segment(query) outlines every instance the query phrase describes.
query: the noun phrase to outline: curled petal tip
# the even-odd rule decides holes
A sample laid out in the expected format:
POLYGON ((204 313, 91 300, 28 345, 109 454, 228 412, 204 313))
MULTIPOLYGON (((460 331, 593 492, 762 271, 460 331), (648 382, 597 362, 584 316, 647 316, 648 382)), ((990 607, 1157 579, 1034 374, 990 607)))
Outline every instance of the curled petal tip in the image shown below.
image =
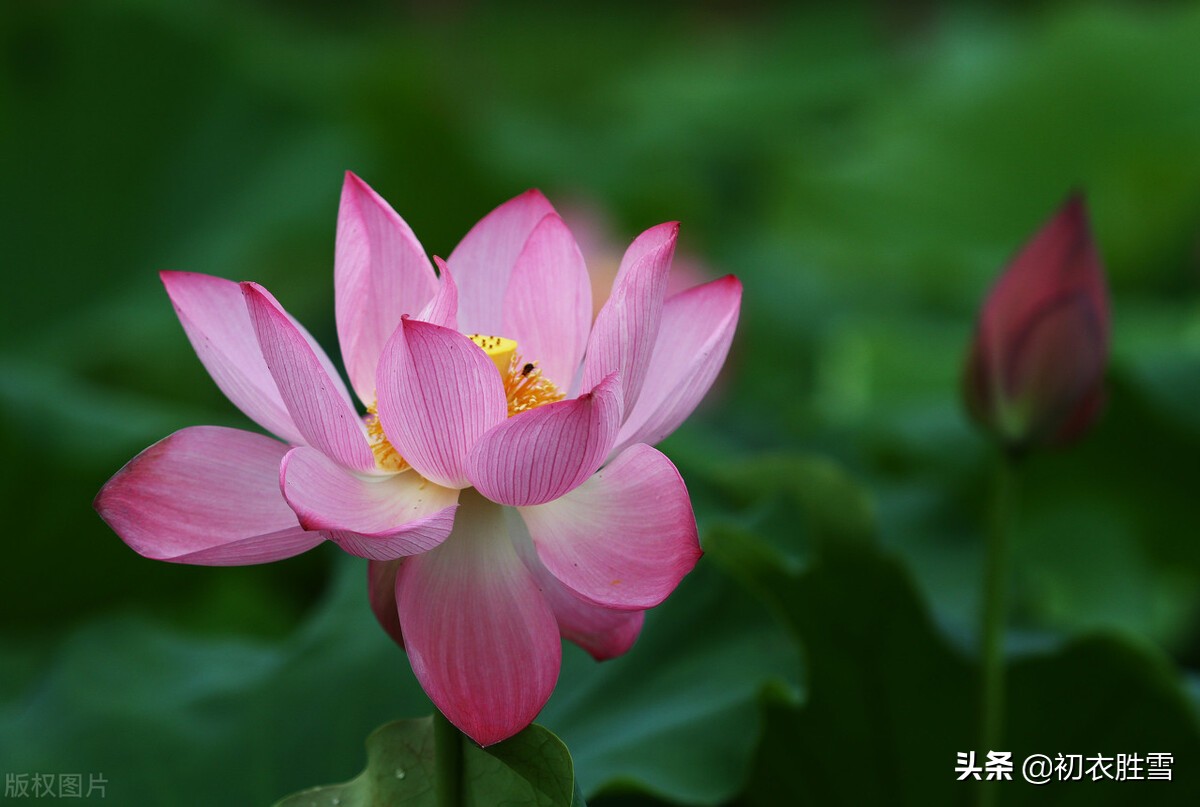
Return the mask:
POLYGON ((645 239, 646 252, 656 249, 660 249, 667 245, 672 245, 677 241, 681 224, 677 221, 667 221, 649 228, 639 235, 634 244, 645 239))
POLYGON ((346 170, 344 176, 342 191, 344 200, 365 197, 375 200, 382 205, 387 205, 386 201, 361 177, 351 170, 346 170))
POLYGON ((1051 222, 1044 228, 1044 232, 1052 232, 1056 225, 1065 231, 1060 237, 1078 242, 1085 240, 1091 245, 1092 238, 1089 211, 1083 191, 1076 189, 1071 192, 1059 208, 1051 222))
POLYGON ((519 202, 526 205, 531 205, 531 209, 553 212, 554 209, 552 204, 540 188, 535 187, 531 187, 508 202, 507 204, 514 202, 519 202))
POLYGON ((1068 194, 1062 209, 1076 211, 1081 214, 1086 215, 1086 195, 1084 190, 1080 187, 1074 187, 1068 194))
POLYGON ((721 287, 725 288, 730 292, 735 293, 740 297, 743 291, 743 284, 737 276, 731 273, 718 278, 712 282, 721 287))

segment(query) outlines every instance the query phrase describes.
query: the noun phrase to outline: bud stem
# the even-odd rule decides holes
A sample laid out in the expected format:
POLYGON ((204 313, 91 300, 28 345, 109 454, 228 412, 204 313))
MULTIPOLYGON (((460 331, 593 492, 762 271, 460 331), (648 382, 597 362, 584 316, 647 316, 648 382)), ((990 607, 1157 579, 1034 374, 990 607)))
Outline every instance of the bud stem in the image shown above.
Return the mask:
MULTIPOLYGON (((981 752, 1001 751, 1004 709, 1004 633, 1008 579, 1008 559, 1007 534, 1014 519, 1017 502, 1020 455, 1004 450, 999 456, 993 483, 984 572, 981 637, 981 752)), ((980 792, 980 806, 985 807, 994 803, 997 796, 996 788, 985 782, 980 792)))
POLYGON ((439 711, 435 710, 433 719, 434 723, 434 740, 436 795, 438 807, 460 807, 463 803, 462 795, 464 738, 460 731, 439 711))

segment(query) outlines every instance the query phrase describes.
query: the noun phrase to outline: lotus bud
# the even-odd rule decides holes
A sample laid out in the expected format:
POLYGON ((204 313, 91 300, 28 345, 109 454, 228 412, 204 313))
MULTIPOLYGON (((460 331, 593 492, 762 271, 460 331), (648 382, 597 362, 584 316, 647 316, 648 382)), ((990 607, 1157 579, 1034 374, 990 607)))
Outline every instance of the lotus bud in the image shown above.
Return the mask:
POLYGON ((1103 378, 1109 350, 1110 320, 1104 274, 1081 194, 1075 193, 1014 259, 991 290, 981 310, 965 370, 964 389, 967 408, 973 419, 993 434, 1011 451, 1020 452, 1035 446, 1060 445, 1079 437, 1094 421, 1104 402, 1103 378))

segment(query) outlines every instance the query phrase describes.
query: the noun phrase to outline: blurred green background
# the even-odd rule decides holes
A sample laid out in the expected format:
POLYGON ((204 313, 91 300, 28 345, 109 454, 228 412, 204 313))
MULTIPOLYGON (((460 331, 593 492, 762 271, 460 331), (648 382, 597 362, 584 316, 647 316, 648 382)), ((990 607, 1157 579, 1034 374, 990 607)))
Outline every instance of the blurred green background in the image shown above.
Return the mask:
POLYGON ((558 689, 539 721, 568 742, 583 789, 598 804, 968 803, 976 791, 954 781, 955 752, 976 749, 975 628, 991 448, 963 418, 957 383, 975 311, 992 278, 1074 187, 1085 190, 1111 283, 1115 329, 1108 409, 1099 427, 1075 449, 1029 463, 1013 545, 1008 742, 1015 754, 1174 753, 1174 782, 1072 783, 1040 789, 1006 782, 1002 804, 1196 803, 1200 792, 1200 294, 1200 6, 1194 3, 596 4, 584 7, 501 4, 16 0, 0 9, 0 241, 4 246, 0 349, 5 538, 0 574, 0 770, 105 776, 109 804, 264 804, 305 786, 351 778, 363 765, 362 739, 379 723, 429 710, 407 666, 366 609, 363 567, 326 546, 286 563, 237 570, 178 567, 140 559, 98 520, 90 501, 106 479, 139 450, 176 429, 200 423, 250 426, 208 379, 176 320, 155 273, 166 267, 263 282, 336 357, 331 276, 334 226, 343 170, 353 169, 394 205, 431 253, 445 256, 481 214, 532 185, 560 204, 606 212, 614 251, 651 223, 682 220, 681 251, 713 275, 735 271, 746 285, 741 324, 723 379, 700 412, 663 445, 691 486, 707 555, 625 658, 599 665, 569 647, 558 689))

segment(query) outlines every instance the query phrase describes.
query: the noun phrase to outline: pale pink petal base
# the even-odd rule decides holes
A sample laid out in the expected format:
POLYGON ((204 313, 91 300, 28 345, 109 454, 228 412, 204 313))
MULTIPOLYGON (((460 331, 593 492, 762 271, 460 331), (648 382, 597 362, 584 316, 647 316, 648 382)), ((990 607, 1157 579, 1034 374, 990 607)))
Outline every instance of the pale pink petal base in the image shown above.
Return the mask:
POLYGON ((696 525, 687 491, 675 467, 663 454, 645 444, 637 444, 625 450, 615 460, 574 491, 545 505, 519 508, 540 558, 551 573, 575 593, 598 605, 612 608, 645 609, 656 605, 666 598, 701 556, 696 525))
POLYGON ((514 509, 506 509, 506 520, 517 549, 555 616, 562 637, 578 645, 599 661, 611 659, 622 655, 630 649, 640 634, 644 620, 644 612, 602 607, 588 601, 573 592, 548 571, 539 558, 524 522, 514 509))
POLYGON ((279 478, 284 497, 305 528, 324 531, 347 552, 375 560, 385 560, 427 551, 444 541, 453 527, 458 491, 439 486, 410 471, 398 474, 369 476, 351 473, 312 447, 296 447, 282 461, 279 478))
POLYGON ((432 552, 406 559, 399 569, 396 592, 400 624, 414 673, 437 708, 456 726, 482 746, 491 745, 516 733, 532 722, 553 691, 561 663, 561 646, 555 617, 505 531, 504 509, 470 492, 464 492, 452 537, 432 552))
POLYGON ((129 546, 143 556, 158 560, 201 565, 246 565, 274 561, 304 552, 325 539, 321 532, 304 531, 280 493, 278 483, 280 463, 288 447, 268 437, 244 431, 209 426, 182 429, 144 450, 106 483, 94 502, 98 513, 129 546))
POLYGON ((613 373, 588 393, 576 399, 547 404, 510 418, 482 436, 471 450, 468 461, 468 477, 480 493, 494 501, 516 506, 540 504, 557 498, 580 485, 594 473, 612 448, 621 420, 620 384, 613 373))

